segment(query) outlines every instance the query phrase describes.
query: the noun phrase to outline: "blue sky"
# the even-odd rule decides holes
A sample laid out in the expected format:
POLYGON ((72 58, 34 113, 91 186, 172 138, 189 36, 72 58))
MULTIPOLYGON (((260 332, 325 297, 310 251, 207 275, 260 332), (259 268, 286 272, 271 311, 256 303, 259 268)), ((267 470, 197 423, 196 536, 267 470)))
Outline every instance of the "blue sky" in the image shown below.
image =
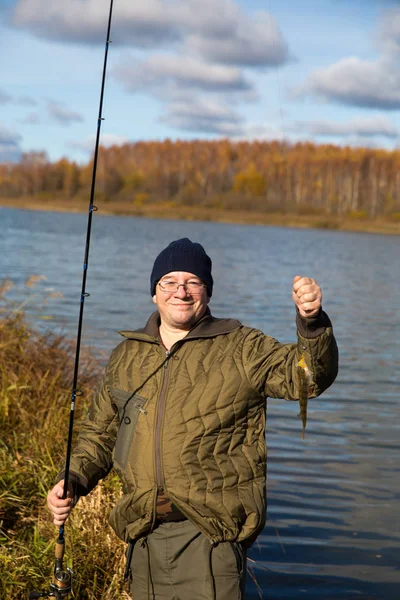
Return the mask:
MULTIPOLYGON (((102 141, 105 145, 140 140, 185 139, 269 139, 310 140, 314 142, 392 148, 399 147, 400 122, 400 2, 391 0, 115 0, 103 114, 102 141)), ((0 161, 18 160, 22 152, 45 151, 52 161, 64 156, 82 163, 88 160, 93 149, 96 129, 109 0, 0 0, 0 161)))

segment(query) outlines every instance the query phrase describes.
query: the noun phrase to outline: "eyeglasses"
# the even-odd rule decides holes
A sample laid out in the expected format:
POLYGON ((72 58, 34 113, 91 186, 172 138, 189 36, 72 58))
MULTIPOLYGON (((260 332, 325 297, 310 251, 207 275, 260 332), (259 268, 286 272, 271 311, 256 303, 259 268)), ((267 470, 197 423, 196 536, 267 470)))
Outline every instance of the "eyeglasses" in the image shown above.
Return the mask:
POLYGON ((188 292, 192 294, 200 293, 203 287, 207 287, 202 282, 196 281, 189 281, 185 283, 181 284, 175 281, 159 281, 158 284, 161 290, 168 293, 174 293, 178 291, 179 287, 183 287, 188 292))

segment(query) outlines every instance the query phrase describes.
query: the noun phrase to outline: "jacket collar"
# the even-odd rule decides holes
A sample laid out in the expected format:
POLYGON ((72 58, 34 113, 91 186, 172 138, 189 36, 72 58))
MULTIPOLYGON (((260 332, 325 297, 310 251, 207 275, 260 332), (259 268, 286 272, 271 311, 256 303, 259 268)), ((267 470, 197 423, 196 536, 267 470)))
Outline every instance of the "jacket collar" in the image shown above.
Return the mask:
MULTIPOLYGON (((243 326, 238 320, 232 319, 219 319, 212 316, 208 306, 202 318, 196 322, 194 326, 182 340, 183 341, 190 339, 214 337, 220 335, 224 335, 243 326)), ((160 339, 159 335, 160 317, 159 312, 155 311, 148 320, 145 327, 132 331, 120 331, 119 333, 126 338, 159 343, 160 339)))

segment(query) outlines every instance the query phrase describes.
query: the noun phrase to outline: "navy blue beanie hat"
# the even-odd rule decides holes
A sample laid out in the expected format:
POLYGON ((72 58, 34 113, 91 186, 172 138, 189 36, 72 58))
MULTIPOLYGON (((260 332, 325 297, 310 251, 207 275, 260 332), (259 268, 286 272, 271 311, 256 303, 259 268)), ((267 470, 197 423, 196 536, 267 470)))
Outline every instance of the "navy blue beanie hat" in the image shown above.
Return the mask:
POLYGON ((194 274, 202 280, 207 286, 208 296, 211 297, 213 286, 213 279, 211 274, 212 262, 201 244, 193 242, 187 238, 182 238, 171 243, 158 255, 154 263, 150 279, 151 285, 151 295, 154 296, 157 282, 166 274, 173 271, 182 271, 194 274))

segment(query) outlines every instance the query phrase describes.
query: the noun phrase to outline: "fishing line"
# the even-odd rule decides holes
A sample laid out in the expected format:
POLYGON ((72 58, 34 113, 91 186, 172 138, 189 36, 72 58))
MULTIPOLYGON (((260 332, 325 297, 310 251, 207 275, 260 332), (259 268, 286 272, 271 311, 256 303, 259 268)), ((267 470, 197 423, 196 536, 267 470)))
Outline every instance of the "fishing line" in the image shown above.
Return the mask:
MULTIPOLYGON (((64 476, 63 500, 67 498, 70 472, 69 474, 76 398, 84 394, 78 387, 79 364, 85 299, 91 295, 86 292, 86 284, 89 260, 89 256, 92 222, 93 213, 99 210, 94 204, 101 126, 103 119, 103 104, 107 67, 108 52, 111 41, 110 36, 114 0, 110 0, 110 4, 107 29, 102 78, 94 155, 87 226, 86 242, 84 256, 82 282, 78 323, 74 369, 67 446, 64 476)), ((53 581, 50 585, 48 590, 42 592, 34 591, 29 593, 29 600, 45 597, 54 597, 60 600, 71 594, 73 598, 72 579, 73 572, 68 568, 64 570, 63 563, 65 546, 64 531, 64 525, 61 524, 55 548, 55 563, 53 577, 53 581)))
MULTIPOLYGON (((311 378, 311 372, 305 360, 305 352, 307 348, 311 357, 311 352, 310 341, 308 338, 308 322, 306 319, 305 328, 306 328, 305 335, 308 344, 301 347, 303 351, 297 366, 299 381, 300 396, 299 398, 300 412, 297 416, 302 419, 302 438, 304 441, 305 435, 305 431, 307 419, 307 409, 309 393, 309 386, 311 378)), ((283 122, 283 115, 282 102, 281 85, 278 68, 275 69, 277 87, 280 122, 281 133, 282 137, 280 145, 280 152, 287 171, 289 171, 288 146, 285 142, 285 132, 283 122)), ((273 27, 273 15, 271 5, 271 0, 268 0, 268 9, 270 17, 271 31, 273 27)), ((286 191, 286 199, 290 198, 288 188, 286 191)))

